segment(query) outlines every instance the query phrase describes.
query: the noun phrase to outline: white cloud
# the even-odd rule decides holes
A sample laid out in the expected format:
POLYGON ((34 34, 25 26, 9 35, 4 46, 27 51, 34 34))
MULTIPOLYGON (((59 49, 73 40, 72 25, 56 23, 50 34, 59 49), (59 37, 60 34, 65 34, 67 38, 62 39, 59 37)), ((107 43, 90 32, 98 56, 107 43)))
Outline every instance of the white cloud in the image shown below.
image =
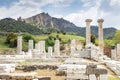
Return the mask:
POLYGON ((63 15, 57 14, 53 14, 52 17, 61 18, 63 17, 63 15))
POLYGON ((94 20, 96 20, 97 16, 97 11, 95 7, 93 7, 87 11, 82 10, 76 13, 69 14, 69 15, 64 18, 68 20, 69 20, 79 26, 85 26, 85 19, 93 19, 92 25, 93 24, 94 26, 96 23, 94 20))
POLYGON ((68 6, 73 0, 46 0, 48 1, 42 0, 20 0, 19 2, 15 2, 11 5, 13 6, 7 7, 6 6, 0 7, 0 12, 4 12, 2 13, 1 14, 0 19, 8 17, 16 18, 20 16, 24 18, 26 18, 37 14, 42 12, 42 11, 41 7, 45 6, 49 4, 53 5, 55 8, 56 4, 57 6, 66 7, 66 6, 60 6, 63 5, 67 5, 68 6))
POLYGON ((113 6, 120 6, 120 0, 110 0, 110 5, 113 6))
MULTIPOLYGON (((94 5, 96 6, 91 7, 86 10, 85 8, 85 10, 83 9, 78 12, 74 13, 72 13, 66 16, 65 19, 69 20, 74 23, 78 26, 85 26, 85 19, 92 19, 93 20, 91 24, 93 25, 97 25, 97 22, 96 22, 98 18, 101 18, 107 14, 99 9, 99 8, 101 4, 101 0, 96 0, 94 5)), ((89 1, 91 0, 81 0, 85 3, 82 5, 89 3, 87 4, 91 3, 89 1), (87 1, 89 2, 86 2, 87 1)), ((88 7, 90 6, 85 6, 88 7)))

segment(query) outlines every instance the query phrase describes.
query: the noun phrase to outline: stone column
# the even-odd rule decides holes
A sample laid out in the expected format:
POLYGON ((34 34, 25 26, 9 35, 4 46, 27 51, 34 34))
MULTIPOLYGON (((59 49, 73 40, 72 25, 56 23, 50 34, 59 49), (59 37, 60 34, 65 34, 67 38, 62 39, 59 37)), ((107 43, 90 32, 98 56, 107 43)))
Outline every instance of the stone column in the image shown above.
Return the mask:
POLYGON ((45 41, 41 41, 39 42, 40 48, 40 54, 45 54, 46 53, 45 48, 45 41))
POLYGON ((120 43, 118 44, 117 45, 117 53, 116 51, 117 55, 116 53, 117 59, 117 60, 120 59, 120 43))
POLYGON ((33 40, 29 40, 28 44, 29 50, 33 51, 31 50, 33 50, 33 46, 34 46, 33 40))
POLYGON ((87 19, 85 20, 86 24, 86 45, 90 44, 91 42, 91 34, 90 23, 93 21, 91 19, 87 19))
POLYGON ((55 41, 54 50, 54 54, 59 56, 60 54, 60 44, 59 40, 57 40, 55 41))
POLYGON ((76 42, 74 38, 72 41, 71 39, 71 55, 73 55, 75 53, 76 49, 76 42))
POLYGON ((53 48, 52 47, 48 47, 48 52, 47 57, 50 57, 48 58, 52 57, 53 48))
POLYGON ((22 36, 18 36, 17 41, 17 54, 22 54, 22 36))
POLYGON ((117 48, 111 50, 111 59, 116 60, 117 60, 117 57, 116 53, 117 55, 116 49, 117 48))
POLYGON ((103 39, 103 24, 104 20, 103 19, 99 19, 97 20, 99 29, 98 30, 98 45, 100 49, 101 52, 103 53, 104 44, 103 39))
POLYGON ((40 45, 41 44, 37 43, 35 45, 35 55, 40 54, 40 45))

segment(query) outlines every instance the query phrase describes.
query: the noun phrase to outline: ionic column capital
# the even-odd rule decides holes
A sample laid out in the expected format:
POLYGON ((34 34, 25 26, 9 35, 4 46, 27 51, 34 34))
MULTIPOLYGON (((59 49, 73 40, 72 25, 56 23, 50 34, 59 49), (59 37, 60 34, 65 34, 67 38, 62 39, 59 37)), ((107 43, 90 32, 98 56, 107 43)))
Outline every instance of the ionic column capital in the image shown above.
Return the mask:
POLYGON ((104 19, 98 19, 97 22, 99 23, 103 23, 104 21, 104 19))
POLYGON ((86 19, 85 22, 92 22, 92 19, 86 19))

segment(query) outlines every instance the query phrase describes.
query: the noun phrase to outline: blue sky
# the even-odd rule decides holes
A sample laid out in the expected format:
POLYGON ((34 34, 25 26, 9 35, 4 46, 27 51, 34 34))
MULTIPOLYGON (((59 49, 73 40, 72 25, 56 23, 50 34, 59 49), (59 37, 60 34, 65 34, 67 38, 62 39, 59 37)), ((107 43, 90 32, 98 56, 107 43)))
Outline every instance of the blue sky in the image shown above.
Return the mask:
POLYGON ((118 29, 120 29, 120 0, 0 0, 0 19, 7 18, 5 17, 10 17, 16 19, 20 16, 23 18, 27 18, 29 17, 40 13, 43 12, 49 13, 51 16, 59 18, 63 18, 69 21, 74 23, 75 25, 80 26, 85 26, 85 19, 90 18, 93 20, 91 24, 92 25, 97 25, 97 19, 102 18, 104 19, 104 27, 114 27, 118 29))

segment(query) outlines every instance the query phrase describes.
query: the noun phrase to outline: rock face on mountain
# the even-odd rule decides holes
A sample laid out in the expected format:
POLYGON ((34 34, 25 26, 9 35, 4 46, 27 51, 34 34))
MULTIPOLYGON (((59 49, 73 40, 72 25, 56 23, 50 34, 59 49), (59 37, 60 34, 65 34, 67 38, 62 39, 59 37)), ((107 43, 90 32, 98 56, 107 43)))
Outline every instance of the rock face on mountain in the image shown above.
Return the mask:
MULTIPOLYGON (((56 18, 52 17, 47 13, 43 13, 45 12, 41 13, 37 15, 30 17, 26 19, 24 19, 26 23, 29 23, 33 25, 38 27, 39 28, 45 27, 46 28, 50 28, 50 27, 59 29, 59 30, 70 33, 75 33, 77 35, 85 36, 85 27, 78 27, 72 23, 68 21, 63 19, 64 18, 56 18)), ((114 34, 116 30, 115 28, 104 28, 104 38, 108 38, 113 37, 114 34)), ((96 26, 91 26, 91 29, 92 33, 96 35, 97 37, 98 33, 98 27, 96 26)))
POLYGON ((40 28, 41 27, 48 27, 46 28, 50 27, 54 27, 60 29, 69 27, 76 28, 74 27, 78 27, 76 26, 72 23, 68 22, 70 21, 65 20, 62 18, 56 18, 52 17, 47 13, 43 13, 45 12, 41 13, 37 15, 30 17, 26 19, 24 19, 26 23, 29 23, 40 28))
POLYGON ((31 18, 24 19, 26 23, 29 23, 33 25, 39 27, 37 28, 44 27, 53 27, 53 23, 52 25, 53 21, 52 23, 52 17, 45 13, 40 13, 40 14, 30 17, 31 18))

